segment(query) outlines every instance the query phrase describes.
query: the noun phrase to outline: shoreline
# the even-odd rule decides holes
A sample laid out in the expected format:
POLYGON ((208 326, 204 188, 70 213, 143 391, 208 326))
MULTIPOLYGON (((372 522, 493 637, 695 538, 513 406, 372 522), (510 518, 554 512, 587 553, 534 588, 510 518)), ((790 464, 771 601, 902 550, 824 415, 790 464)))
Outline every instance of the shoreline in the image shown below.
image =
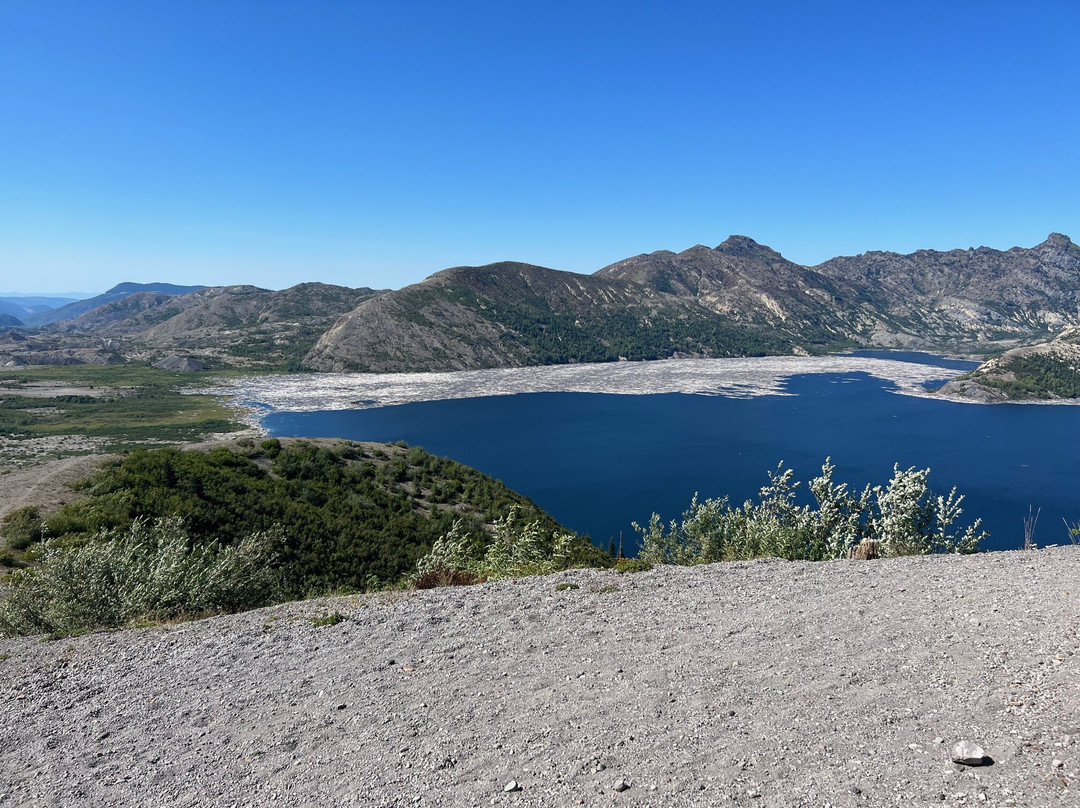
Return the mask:
POLYGON ((321 373, 260 376, 200 390, 205 394, 227 396, 244 414, 245 423, 258 424, 262 414, 277 411, 302 412, 363 409, 429 401, 550 392, 637 395, 672 393, 749 398, 769 395, 792 396, 782 388, 790 377, 812 374, 865 374, 894 385, 898 394, 964 403, 980 403, 969 399, 939 396, 923 387, 925 381, 948 382, 966 371, 899 359, 882 359, 843 354, 818 357, 779 356, 714 359, 675 359, 640 362, 592 363, 401 374, 321 373))

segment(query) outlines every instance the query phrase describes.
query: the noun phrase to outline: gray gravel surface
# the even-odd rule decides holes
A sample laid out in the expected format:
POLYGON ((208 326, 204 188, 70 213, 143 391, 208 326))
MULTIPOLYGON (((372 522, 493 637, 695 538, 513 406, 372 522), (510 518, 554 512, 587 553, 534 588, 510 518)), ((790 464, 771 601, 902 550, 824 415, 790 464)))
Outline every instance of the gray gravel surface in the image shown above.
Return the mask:
POLYGON ((622 805, 689 806, 1080 805, 1080 548, 1066 547, 1032 552, 821 563, 767 561, 657 570, 633 575, 590 570, 463 588, 317 600, 195 622, 48 641, 32 638, 0 641, 0 806, 505 806, 622 805), (952 763, 952 749, 963 740, 983 748, 987 766, 952 763), (347 619, 330 626, 312 620, 337 611, 347 619))

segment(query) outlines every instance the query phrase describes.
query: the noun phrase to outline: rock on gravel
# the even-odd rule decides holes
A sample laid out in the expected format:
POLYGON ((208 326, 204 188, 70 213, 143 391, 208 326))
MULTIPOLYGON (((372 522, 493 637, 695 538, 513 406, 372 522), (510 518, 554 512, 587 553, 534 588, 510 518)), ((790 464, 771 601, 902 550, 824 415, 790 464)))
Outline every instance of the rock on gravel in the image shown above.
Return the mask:
POLYGON ((979 766, 984 765, 987 761, 987 755, 984 749, 980 746, 970 741, 965 740, 956 743, 953 747, 951 753, 951 758, 953 762, 960 764, 971 766, 979 766))
POLYGON ((1080 549, 1066 547, 1033 552, 822 563, 764 561, 649 571, 634 576, 587 570, 472 587, 310 601, 183 624, 43 642, 37 637, 0 641, 0 803, 4 806, 459 806, 687 806, 1080 805, 1080 549), (952 764, 950 751, 957 740, 978 741, 995 765, 973 768, 952 764), (338 611, 349 619, 320 627, 311 619, 338 611))

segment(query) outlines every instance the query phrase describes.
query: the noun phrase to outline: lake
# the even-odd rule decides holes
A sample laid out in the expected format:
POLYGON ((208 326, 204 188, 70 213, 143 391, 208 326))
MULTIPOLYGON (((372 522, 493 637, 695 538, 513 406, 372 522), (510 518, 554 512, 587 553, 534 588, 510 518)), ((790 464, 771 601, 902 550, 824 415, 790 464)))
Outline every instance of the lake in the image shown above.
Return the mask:
MULTIPOLYGON (((1014 549, 1023 543, 1023 520, 1030 506, 1042 510, 1035 536, 1040 544, 1068 543, 1065 522, 1080 522, 1080 473, 1076 437, 1080 432, 1080 408, 1070 406, 980 405, 898 394, 896 384, 878 375, 857 371, 797 373, 783 378, 775 391, 740 397, 678 393, 634 395, 585 392, 538 392, 414 402, 397 405, 309 412, 270 411, 261 420, 272 435, 343 438, 391 442, 400 440, 472 466, 528 496, 566 526, 604 546, 621 535, 629 555, 636 538, 631 522, 646 523, 654 510, 667 520, 680 516, 696 491, 703 497, 728 496, 735 505, 754 497, 781 460, 804 482, 817 475, 826 456, 836 465, 835 479, 861 489, 864 484, 886 484, 894 466, 931 467, 930 484, 940 494, 955 486, 966 497, 964 522, 979 515, 992 535, 983 546, 990 549, 1014 549)), ((974 364, 925 355, 861 352, 861 356, 887 360, 910 375, 913 362, 927 381, 948 378, 974 364)))

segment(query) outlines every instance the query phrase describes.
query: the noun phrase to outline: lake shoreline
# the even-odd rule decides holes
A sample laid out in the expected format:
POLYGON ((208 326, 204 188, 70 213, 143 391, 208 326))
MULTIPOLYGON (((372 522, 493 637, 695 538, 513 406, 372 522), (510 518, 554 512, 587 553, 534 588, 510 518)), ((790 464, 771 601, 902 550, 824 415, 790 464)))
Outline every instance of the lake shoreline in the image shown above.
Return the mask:
MULTIPOLYGON (((246 422, 258 421, 271 411, 303 412, 366 409, 419 402, 531 393, 600 393, 624 395, 646 395, 668 393, 746 398, 792 395, 783 388, 791 377, 816 374, 865 374, 894 385, 897 394, 963 403, 982 403, 961 397, 940 396, 922 386, 928 382, 945 383, 964 373, 966 368, 947 367, 927 361, 848 354, 815 357, 776 356, 716 359, 687 358, 641 362, 590 363, 423 373, 318 373, 257 376, 200 392, 226 396, 247 413, 246 422)), ((927 359, 956 364, 977 364, 930 354, 919 354, 927 359)))

